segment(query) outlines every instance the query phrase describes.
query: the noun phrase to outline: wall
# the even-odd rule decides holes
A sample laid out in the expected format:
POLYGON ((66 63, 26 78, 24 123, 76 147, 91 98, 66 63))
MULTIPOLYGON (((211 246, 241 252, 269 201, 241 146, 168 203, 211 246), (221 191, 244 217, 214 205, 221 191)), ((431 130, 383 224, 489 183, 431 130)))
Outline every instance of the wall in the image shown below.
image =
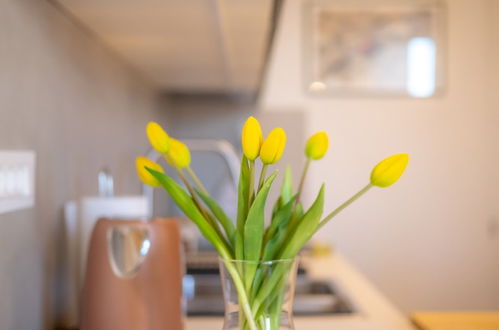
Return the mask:
POLYGON ((133 72, 89 34, 67 18, 47 1, 23 0, 0 0, 0 149, 31 149, 37 152, 36 208, 0 215, 0 330, 53 329, 63 310, 61 285, 64 279, 62 236, 62 208, 65 201, 85 195, 97 194, 97 172, 105 165, 109 166, 115 177, 116 192, 120 194, 139 193, 140 185, 134 174, 133 156, 147 150, 148 146, 143 129, 148 120, 160 120, 165 116, 158 111, 160 106, 151 86, 146 79, 133 72))
POLYGON ((322 181, 328 182, 326 210, 332 209, 366 184, 372 166, 384 157, 397 152, 408 152, 411 156, 410 166, 401 181, 391 188, 374 190, 340 215, 319 234, 317 238, 331 243, 344 254, 405 312, 426 309, 486 309, 499 308, 499 240, 497 200, 499 196, 497 168, 499 164, 497 125, 499 106, 497 92, 499 85, 497 68, 499 25, 492 19, 499 14, 499 7, 494 0, 455 0, 447 2, 447 82, 444 96, 422 100, 398 98, 311 98, 304 93, 301 83, 302 52, 301 27, 301 1, 289 0, 285 3, 259 107, 264 111, 284 111, 301 107, 306 117, 308 135, 318 130, 328 130, 331 138, 331 151, 325 160, 313 165, 306 196, 309 200, 322 181))

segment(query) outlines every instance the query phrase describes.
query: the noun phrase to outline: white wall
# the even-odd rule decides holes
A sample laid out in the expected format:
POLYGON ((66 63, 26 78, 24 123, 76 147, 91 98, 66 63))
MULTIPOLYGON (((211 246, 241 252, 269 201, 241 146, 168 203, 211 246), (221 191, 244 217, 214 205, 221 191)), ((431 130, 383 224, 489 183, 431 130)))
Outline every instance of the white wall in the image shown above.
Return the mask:
POLYGON ((433 99, 421 100, 397 98, 311 98, 302 90, 301 5, 300 0, 286 0, 260 103, 262 111, 284 111, 301 107, 306 114, 308 131, 327 130, 331 138, 331 150, 326 159, 313 165, 307 195, 308 199, 324 180, 327 184, 327 209, 331 209, 366 184, 372 166, 384 157, 397 152, 408 152, 411 156, 410 166, 401 181, 390 189, 375 189, 339 216, 320 233, 318 238, 330 242, 343 253, 404 311, 427 309, 484 309, 499 308, 499 234, 493 227, 499 225, 498 204, 499 155, 497 130, 499 105, 498 87, 499 25, 492 20, 499 15, 499 5, 493 0, 453 0, 447 2, 447 81, 445 95, 433 99))
POLYGON ((0 215, 0 330, 15 330, 54 329, 56 323, 60 323, 65 307, 62 288, 67 275, 63 263, 64 257, 62 209, 65 201, 97 193, 97 173, 104 166, 109 166, 115 177, 116 192, 120 194, 140 193, 140 184, 134 173, 134 156, 149 149, 143 128, 149 120, 161 120, 163 116, 154 90, 150 83, 130 69, 89 34, 65 16, 47 1, 33 0, 0 0, 0 149, 31 149, 37 152, 36 208, 0 215))

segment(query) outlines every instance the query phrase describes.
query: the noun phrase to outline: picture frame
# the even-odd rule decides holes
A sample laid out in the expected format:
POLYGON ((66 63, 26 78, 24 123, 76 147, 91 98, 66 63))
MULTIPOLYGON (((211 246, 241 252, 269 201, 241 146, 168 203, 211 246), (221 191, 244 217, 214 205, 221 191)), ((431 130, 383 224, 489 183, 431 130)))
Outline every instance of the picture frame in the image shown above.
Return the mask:
POLYGON ((319 96, 375 96, 428 98, 440 95, 443 89, 444 75, 444 24, 445 6, 440 0, 312 0, 304 2, 303 33, 303 80, 306 93, 319 96))

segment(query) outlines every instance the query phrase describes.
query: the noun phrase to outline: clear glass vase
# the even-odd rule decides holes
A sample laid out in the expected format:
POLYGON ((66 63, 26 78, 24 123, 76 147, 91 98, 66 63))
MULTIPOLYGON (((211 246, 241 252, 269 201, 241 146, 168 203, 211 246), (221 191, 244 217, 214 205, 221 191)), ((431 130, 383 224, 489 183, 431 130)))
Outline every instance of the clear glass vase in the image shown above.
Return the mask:
POLYGON ((297 269, 297 258, 284 260, 262 261, 226 260, 220 259, 220 271, 225 303, 224 330, 267 330, 294 329, 293 318, 293 300, 297 269))

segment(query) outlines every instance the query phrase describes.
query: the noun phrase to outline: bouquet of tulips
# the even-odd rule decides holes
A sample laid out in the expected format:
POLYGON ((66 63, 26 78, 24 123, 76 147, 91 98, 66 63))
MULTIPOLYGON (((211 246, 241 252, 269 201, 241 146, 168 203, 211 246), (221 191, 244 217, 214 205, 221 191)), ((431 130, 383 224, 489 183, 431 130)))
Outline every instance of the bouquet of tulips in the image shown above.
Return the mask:
MULTIPOLYGON (((162 186, 180 208, 196 225, 204 236, 215 248, 223 260, 227 261, 226 266, 237 289, 242 312, 243 324, 242 328, 259 329, 259 320, 264 305, 277 299, 279 294, 276 288, 281 284, 286 269, 277 269, 271 276, 264 279, 258 267, 258 262, 288 259, 293 259, 318 230, 345 208, 373 187, 388 187, 397 181, 403 173, 408 163, 408 154, 397 154, 389 157, 377 164, 371 172, 370 182, 353 196, 327 215, 323 217, 324 193, 324 184, 320 189, 312 205, 305 207, 301 200, 302 189, 311 163, 324 157, 328 149, 328 135, 324 132, 318 132, 308 139, 305 150, 306 161, 297 190, 293 186, 291 172, 288 166, 285 172, 279 196, 275 202, 269 220, 265 221, 265 207, 270 189, 278 173, 267 174, 269 167, 280 160, 286 145, 286 132, 281 128, 274 128, 264 140, 259 122, 253 117, 248 117, 242 131, 242 156, 238 192, 237 219, 230 219, 216 201, 210 196, 200 180, 190 166, 190 152, 185 144, 169 136, 161 126, 153 122, 148 123, 146 131, 150 142, 155 150, 163 155, 168 164, 177 172, 184 186, 169 177, 160 165, 144 157, 137 157, 136 164, 138 175, 142 182, 154 187, 162 186), (229 263, 230 260, 255 261, 254 266, 241 269, 229 263), (256 173, 258 159, 262 164, 258 179, 256 173)), ((277 311, 271 318, 278 324, 279 316, 277 311)))

